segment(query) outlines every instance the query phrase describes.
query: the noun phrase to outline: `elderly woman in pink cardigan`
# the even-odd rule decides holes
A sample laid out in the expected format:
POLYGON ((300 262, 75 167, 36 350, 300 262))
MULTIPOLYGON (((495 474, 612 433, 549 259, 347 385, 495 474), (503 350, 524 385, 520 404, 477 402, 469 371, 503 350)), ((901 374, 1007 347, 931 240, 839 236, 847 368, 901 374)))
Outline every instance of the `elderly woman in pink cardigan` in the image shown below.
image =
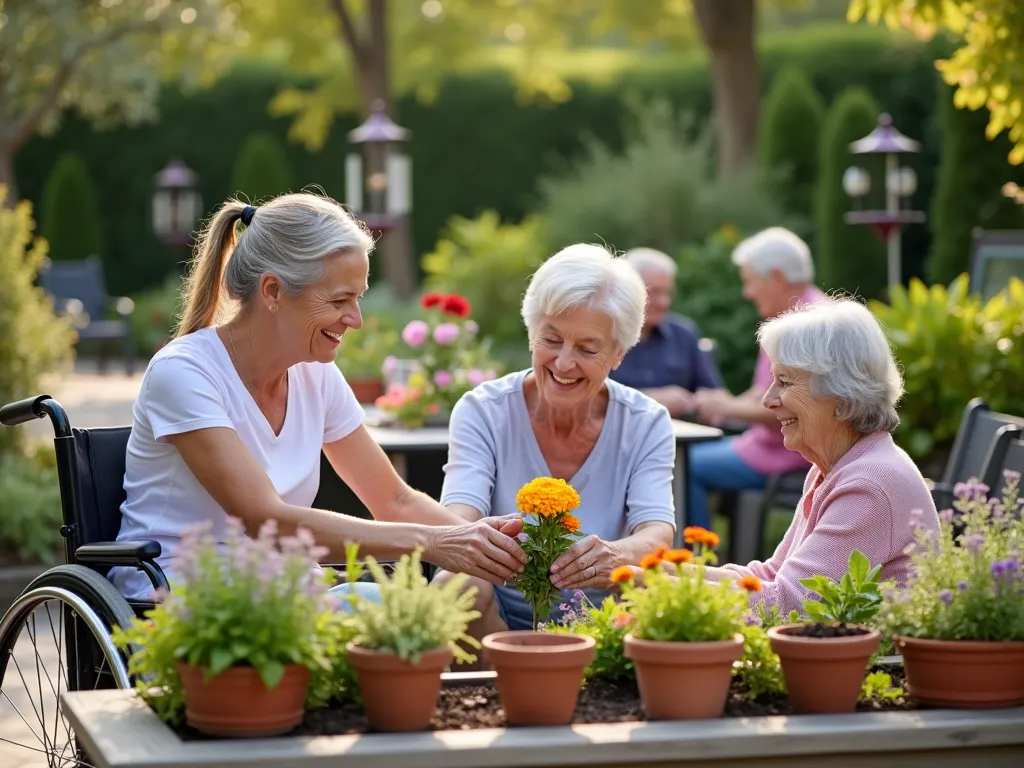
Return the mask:
POLYGON ((799 580, 819 573, 837 580, 846 572, 849 555, 854 548, 865 554, 873 565, 882 564, 882 578, 903 585, 909 565, 907 549, 917 525, 938 530, 938 514, 922 475, 907 454, 894 443, 890 433, 899 424, 895 407, 904 390, 902 380, 886 337, 871 312, 855 300, 827 298, 810 305, 797 307, 762 324, 757 337, 772 366, 772 383, 761 402, 780 421, 786 449, 798 452, 812 464, 805 481, 803 495, 784 539, 770 559, 708 569, 712 578, 754 576, 762 581, 762 591, 751 593, 751 604, 776 605, 782 614, 801 607, 806 591, 799 580))

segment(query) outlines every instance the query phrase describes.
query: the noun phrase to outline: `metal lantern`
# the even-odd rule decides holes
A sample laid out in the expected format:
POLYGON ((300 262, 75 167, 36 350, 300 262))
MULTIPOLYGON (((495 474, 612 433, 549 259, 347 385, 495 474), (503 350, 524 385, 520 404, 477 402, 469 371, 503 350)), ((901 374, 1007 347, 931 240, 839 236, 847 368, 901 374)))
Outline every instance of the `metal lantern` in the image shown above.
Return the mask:
POLYGON ((909 200, 917 189, 917 178, 912 168, 899 165, 899 155, 920 152, 920 144, 902 134, 894 127, 890 115, 882 114, 875 129, 867 136, 850 144, 851 154, 883 156, 885 171, 885 209, 861 210, 861 203, 871 190, 871 175, 862 167, 852 166, 843 174, 843 190, 853 199, 854 209, 844 215, 846 223, 869 225, 888 245, 888 284, 893 285, 902 283, 901 244, 900 236, 903 226, 925 222, 924 212, 904 208, 904 202, 909 200))
POLYGON ((201 198, 196 188, 197 175, 180 160, 174 158, 155 176, 155 190, 152 202, 153 229, 157 236, 168 246, 177 247, 186 245, 190 242, 195 223, 201 214, 202 206, 201 198))
POLYGON ((376 233, 383 233, 393 228, 399 218, 408 214, 411 209, 411 161, 400 149, 401 144, 410 138, 411 132, 393 122, 387 113, 385 101, 378 99, 373 103, 371 116, 361 125, 348 134, 349 142, 362 151, 350 153, 346 158, 346 205, 376 233))

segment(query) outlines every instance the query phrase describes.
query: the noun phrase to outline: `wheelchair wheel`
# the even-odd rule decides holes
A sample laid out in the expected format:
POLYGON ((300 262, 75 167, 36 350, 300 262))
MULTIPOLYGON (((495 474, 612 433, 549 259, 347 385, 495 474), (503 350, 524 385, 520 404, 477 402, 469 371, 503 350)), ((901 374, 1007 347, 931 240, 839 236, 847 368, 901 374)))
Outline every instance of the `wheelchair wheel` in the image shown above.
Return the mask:
POLYGON ((63 692, 110 688, 124 689, 132 686, 124 657, 111 640, 112 626, 128 626, 135 614, 117 590, 101 574, 79 565, 60 565, 40 575, 29 585, 0 621, 0 763, 23 767, 67 768, 93 765, 74 737, 73 730, 61 711, 60 697, 63 692), (18 762, 8 763, 3 758, 7 755, 18 762))

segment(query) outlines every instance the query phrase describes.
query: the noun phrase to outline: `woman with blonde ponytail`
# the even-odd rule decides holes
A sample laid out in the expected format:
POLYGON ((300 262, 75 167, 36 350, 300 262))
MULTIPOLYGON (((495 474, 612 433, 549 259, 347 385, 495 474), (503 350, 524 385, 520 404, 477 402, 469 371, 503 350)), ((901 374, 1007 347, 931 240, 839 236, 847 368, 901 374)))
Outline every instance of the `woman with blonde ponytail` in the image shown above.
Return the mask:
MULTIPOLYGON (((229 199, 210 220, 201 237, 183 289, 181 317, 175 338, 150 360, 133 411, 133 427, 128 446, 119 542, 149 538, 162 544, 160 563, 174 586, 176 553, 184 527, 209 520, 216 535, 226 535, 229 517, 239 518, 251 534, 270 519, 286 534, 304 526, 328 551, 329 562, 344 562, 345 544, 358 542, 361 554, 389 560, 420 547, 425 560, 447 570, 470 573, 500 585, 521 571, 526 558, 516 539, 522 525, 511 518, 488 518, 471 523, 404 483, 363 425, 363 412, 334 360, 345 334, 361 328, 360 298, 366 289, 373 240, 362 225, 333 200, 304 192, 280 196, 258 207, 229 199), (369 521, 312 508, 319 486, 321 451, 376 519, 369 521)), ((146 576, 132 568, 114 568, 109 579, 126 597, 146 599, 153 590, 146 576)))

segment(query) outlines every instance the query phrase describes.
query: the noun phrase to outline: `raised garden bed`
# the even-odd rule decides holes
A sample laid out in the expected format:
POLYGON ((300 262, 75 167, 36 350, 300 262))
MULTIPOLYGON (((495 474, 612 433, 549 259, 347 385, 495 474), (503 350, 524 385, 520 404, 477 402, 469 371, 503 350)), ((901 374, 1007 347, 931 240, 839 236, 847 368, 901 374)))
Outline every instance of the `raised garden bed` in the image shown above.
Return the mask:
POLYGON ((301 726, 290 736, 255 741, 206 738, 187 728, 172 729, 158 720, 146 704, 129 691, 104 691, 64 694, 66 715, 97 765, 108 768, 248 766, 314 768, 326 767, 481 768, 541 766, 682 766, 705 762, 717 766, 889 765, 944 764, 1024 765, 1024 708, 984 711, 918 709, 911 703, 891 702, 863 705, 855 715, 795 716, 784 699, 748 701, 735 690, 722 719, 684 722, 644 722, 639 699, 632 685, 593 684, 582 692, 572 727, 505 729, 499 702, 488 676, 450 676, 447 681, 430 731, 406 734, 367 734, 365 717, 355 707, 310 711, 301 726))

